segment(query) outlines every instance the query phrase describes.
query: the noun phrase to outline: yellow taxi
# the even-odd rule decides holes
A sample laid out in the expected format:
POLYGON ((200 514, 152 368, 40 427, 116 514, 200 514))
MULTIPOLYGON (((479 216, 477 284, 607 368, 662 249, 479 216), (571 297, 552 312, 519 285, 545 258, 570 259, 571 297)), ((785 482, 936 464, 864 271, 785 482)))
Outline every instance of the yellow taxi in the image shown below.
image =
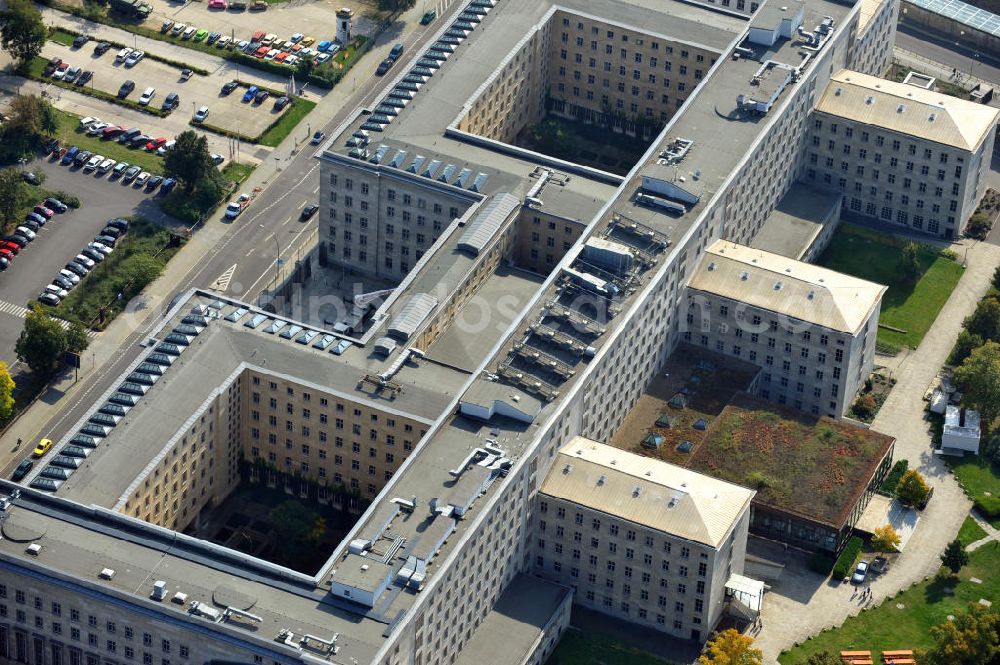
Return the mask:
POLYGON ((42 457, 49 451, 53 444, 53 441, 50 439, 41 439, 40 441, 33 451, 33 455, 36 457, 42 457))

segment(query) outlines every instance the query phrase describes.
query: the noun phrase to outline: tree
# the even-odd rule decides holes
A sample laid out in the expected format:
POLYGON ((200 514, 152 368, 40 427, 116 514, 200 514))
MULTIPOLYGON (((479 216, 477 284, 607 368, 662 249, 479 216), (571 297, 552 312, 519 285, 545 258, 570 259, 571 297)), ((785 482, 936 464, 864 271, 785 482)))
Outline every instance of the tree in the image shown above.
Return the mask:
POLYGON ((992 285, 995 289, 1000 290, 1000 266, 998 266, 994 272, 992 279, 992 285))
POLYGON ((967 330, 963 329, 960 333, 948 359, 948 363, 953 366, 959 365, 977 348, 983 345, 984 339, 978 335, 971 333, 967 330))
POLYGON ((910 283, 915 283, 921 274, 921 268, 919 258, 919 248, 914 242, 908 242, 903 248, 901 252, 897 268, 906 281, 910 283))
POLYGON ((1000 613, 993 609, 971 602, 967 612, 958 612, 953 620, 946 621, 931 628, 930 632, 935 644, 918 662, 930 665, 983 665, 994 662, 1000 654, 1000 613))
POLYGON ((842 659, 838 656, 828 651, 821 651, 811 655, 808 659, 800 665, 843 665, 842 659))
POLYGON ((13 395, 15 384, 9 372, 6 362, 0 361, 0 422, 5 422, 13 415, 15 401, 13 395))
POLYGON ((86 330, 79 322, 73 322, 66 332, 67 350, 78 354, 83 352, 89 345, 89 338, 86 330))
POLYGON ((897 499, 904 504, 910 506, 920 506, 927 500, 930 491, 929 487, 921 474, 914 469, 910 469, 903 475, 898 484, 896 490, 897 499))
POLYGON ((46 100, 34 95, 17 95, 12 99, 8 113, 8 119, 0 129, 0 144, 3 158, 12 160, 32 151, 41 145, 43 136, 54 134, 57 128, 57 121, 54 108, 46 100))
POLYGON ((48 32, 43 22, 41 12, 28 0, 10 0, 7 5, 7 10, 0 14, 0 44, 17 62, 22 64, 32 59, 40 53, 47 38, 48 32))
POLYGON ((753 638, 742 634, 732 628, 715 634, 713 638, 706 643, 702 654, 697 661, 699 665, 762 665, 763 654, 761 650, 753 648, 753 638))
POLYGON ((175 145, 166 154, 164 160, 164 172, 167 176, 176 178, 183 188, 189 192, 202 182, 214 167, 212 163, 206 136, 188 129, 177 136, 175 145))
POLYGON ((1000 343, 988 341, 973 351, 954 372, 954 378, 957 386, 963 391, 966 403, 979 411, 984 423, 990 425, 1000 413, 1000 343))
POLYGON ((31 370, 40 377, 48 378, 59 368, 64 353, 68 347, 66 331, 55 320, 50 317, 36 304, 27 314, 22 332, 17 340, 15 348, 18 359, 26 363, 31 370))
POLYGON ((973 314, 965 319, 963 326, 971 333, 980 337, 984 340, 1000 341, 1000 301, 995 297, 987 297, 979 302, 973 314))
POLYGON ((323 538, 326 532, 326 524, 322 517, 299 502, 294 500, 287 500, 272 509, 268 514, 268 518, 278 537, 283 555, 288 559, 294 559, 305 554, 317 543, 323 538))
POLYGON ((895 551, 897 550, 901 542, 901 537, 891 524, 887 523, 885 526, 874 529, 871 545, 874 550, 881 553, 895 551))
POLYGON ((945 551, 940 557, 942 564, 950 570, 953 574, 957 574, 963 566, 967 565, 969 561, 969 556, 964 547, 963 543, 957 538, 947 545, 945 551))
POLYGON ((395 14, 401 13, 414 7, 416 3, 416 0, 378 0, 377 4, 380 11, 390 11, 395 14))
POLYGON ((22 203, 24 182, 20 173, 16 168, 5 168, 0 171, 0 222, 10 222, 16 219, 22 203))

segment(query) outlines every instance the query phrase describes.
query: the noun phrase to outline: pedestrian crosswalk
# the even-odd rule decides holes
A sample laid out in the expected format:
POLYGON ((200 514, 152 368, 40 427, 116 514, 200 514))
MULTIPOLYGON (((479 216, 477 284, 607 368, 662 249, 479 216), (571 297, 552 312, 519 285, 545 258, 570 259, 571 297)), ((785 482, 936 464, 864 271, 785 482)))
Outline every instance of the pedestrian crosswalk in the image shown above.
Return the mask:
MULTIPOLYGON (((29 310, 27 308, 20 306, 1 300, 0 301, 0 312, 5 313, 20 318, 26 318, 29 310)), ((68 322, 60 319, 55 319, 60 326, 64 329, 69 329, 70 325, 68 322)), ((88 330, 88 337, 92 338, 95 337, 97 333, 88 330)))

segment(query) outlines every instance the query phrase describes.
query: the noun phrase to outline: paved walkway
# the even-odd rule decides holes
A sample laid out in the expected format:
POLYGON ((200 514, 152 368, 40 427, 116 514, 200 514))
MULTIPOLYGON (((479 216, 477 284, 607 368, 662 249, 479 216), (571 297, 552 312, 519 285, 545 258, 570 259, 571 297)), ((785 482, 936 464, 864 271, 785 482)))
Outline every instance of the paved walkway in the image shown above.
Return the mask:
POLYGON ((974 510, 970 513, 970 517, 988 534, 985 537, 970 544, 965 548, 967 552, 971 552, 992 541, 1000 540, 1000 531, 992 526, 989 522, 984 519, 974 510))
POLYGON ((804 557, 792 557, 788 568, 765 599, 763 618, 764 627, 756 637, 758 647, 764 651, 766 662, 775 662, 780 651, 828 627, 839 625, 848 617, 935 573, 940 566, 939 555, 956 535, 972 505, 942 460, 934 455, 929 423, 925 420, 923 393, 945 361, 960 330, 962 320, 971 313, 987 289, 994 269, 1000 262, 1000 246, 966 241, 956 243, 955 248, 961 258, 968 247, 966 271, 932 327, 916 351, 908 355, 893 373, 897 383, 873 423, 873 429, 896 436, 894 459, 909 459, 911 468, 917 468, 934 488, 934 494, 905 550, 885 573, 872 583, 873 601, 862 601, 851 595, 854 587, 849 584, 817 582, 816 575, 805 570, 804 557))

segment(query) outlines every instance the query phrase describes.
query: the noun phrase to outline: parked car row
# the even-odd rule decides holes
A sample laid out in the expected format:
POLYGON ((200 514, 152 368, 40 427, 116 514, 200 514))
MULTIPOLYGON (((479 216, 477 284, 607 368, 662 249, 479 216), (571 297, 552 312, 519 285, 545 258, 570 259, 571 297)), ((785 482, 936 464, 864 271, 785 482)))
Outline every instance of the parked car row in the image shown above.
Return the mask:
MULTIPOLYGON (((219 32, 202 29, 167 19, 161 25, 161 32, 178 39, 213 44, 218 48, 239 50, 248 55, 295 67, 302 60, 311 60, 316 65, 326 62, 341 49, 342 45, 334 40, 317 40, 313 37, 298 33, 291 35, 288 39, 282 40, 276 34, 263 31, 255 32, 249 39, 237 40, 219 32)), ((226 0, 209 0, 209 8, 225 8, 226 0)), ((230 7, 235 3, 227 3, 230 7)))
POLYGON ((43 70, 43 75, 47 76, 57 81, 61 81, 68 84, 74 84, 82 87, 93 79, 93 72, 89 70, 84 70, 80 67, 72 66, 60 58, 56 57, 49 60, 43 70))
POLYGON ((130 184, 137 189, 143 189, 150 194, 158 188, 163 195, 170 192, 177 183, 173 178, 167 178, 144 171, 138 166, 132 165, 125 161, 120 162, 75 146, 60 148, 56 146, 48 146, 52 148, 50 154, 52 159, 59 159, 62 165, 77 167, 84 173, 94 173, 100 175, 110 174, 108 180, 117 180, 123 184, 130 184))
POLYGON ((31 211, 27 213, 24 220, 16 228, 14 232, 0 239, 0 270, 6 270, 17 255, 35 239, 39 230, 56 214, 66 213, 69 207, 58 199, 50 197, 35 206, 31 211))
POLYGON ((46 286, 38 297, 38 301, 46 305, 57 306, 67 296, 69 292, 79 284, 83 278, 109 255, 113 252, 118 240, 130 229, 128 220, 117 218, 109 221, 105 228, 77 255, 66 264, 53 279, 52 283, 46 286))

